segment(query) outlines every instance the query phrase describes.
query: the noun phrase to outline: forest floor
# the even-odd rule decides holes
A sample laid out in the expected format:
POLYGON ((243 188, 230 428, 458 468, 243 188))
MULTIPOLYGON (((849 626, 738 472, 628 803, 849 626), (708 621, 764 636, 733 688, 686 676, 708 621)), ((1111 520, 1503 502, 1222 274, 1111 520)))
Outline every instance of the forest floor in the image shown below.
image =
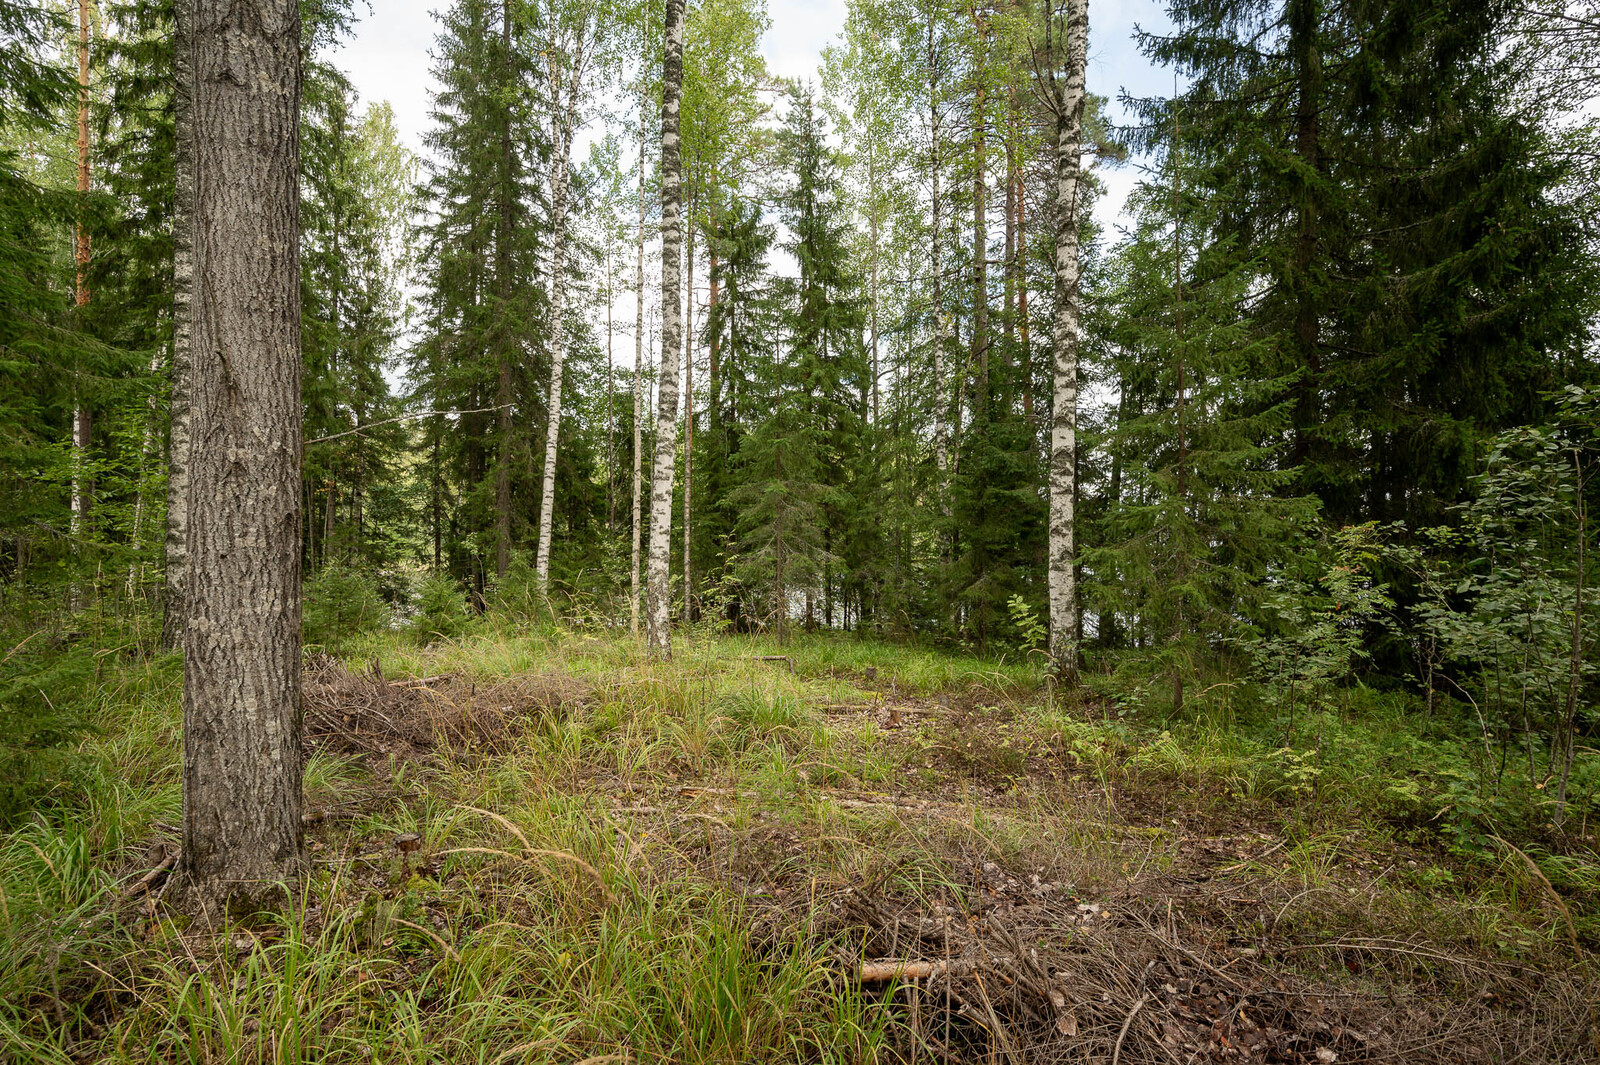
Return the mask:
POLYGON ((1428 838, 1369 817, 1359 800, 1267 786, 1259 765, 1159 733, 1137 738, 1093 701, 1055 702, 1031 668, 842 639, 802 638, 785 647, 735 637, 680 640, 671 664, 648 663, 630 640, 570 634, 473 637, 421 649, 392 636, 310 661, 306 680, 308 877, 290 914, 222 935, 201 935, 161 906, 162 875, 176 849, 178 724, 175 671, 151 669, 128 684, 121 703, 142 708, 92 740, 101 765, 87 815, 70 823, 39 818, 8 838, 0 858, 0 1061, 405 1062, 1089 1061, 1110 1063, 1595 1061, 1597 994, 1591 923, 1519 854, 1471 867, 1428 838))

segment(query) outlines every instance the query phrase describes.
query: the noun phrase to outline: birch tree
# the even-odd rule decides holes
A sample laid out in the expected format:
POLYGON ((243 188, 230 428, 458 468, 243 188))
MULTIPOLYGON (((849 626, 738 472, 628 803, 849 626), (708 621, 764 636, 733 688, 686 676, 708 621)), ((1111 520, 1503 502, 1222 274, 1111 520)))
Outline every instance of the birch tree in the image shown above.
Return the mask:
POLYGON ((190 345, 193 262, 192 246, 194 197, 192 20, 194 0, 176 0, 174 7, 174 135, 173 270, 172 349, 169 373, 169 440, 167 465, 162 646, 171 649, 182 644, 187 564, 188 516, 188 459, 190 431, 191 350, 190 345))
POLYGON ((608 5, 598 5, 581 0, 549 0, 540 18, 549 35, 544 54, 545 91, 551 106, 551 146, 549 185, 551 237, 548 270, 550 376, 547 407, 547 421, 535 570, 541 584, 548 583, 566 340, 565 332, 568 211, 573 138, 582 121, 584 108, 594 99, 595 80, 606 72, 607 50, 616 33, 616 12, 608 5))
POLYGON ((680 186, 679 110, 683 73, 684 0, 666 0, 664 71, 661 112, 662 346, 658 380, 657 435, 652 476, 651 521, 649 550, 648 609, 648 645, 652 655, 670 659, 670 590, 669 567, 678 399, 678 359, 682 348, 680 186))
POLYGON ((1076 552, 1074 527, 1078 356, 1081 331, 1079 279, 1078 210, 1083 125, 1086 97, 1086 61, 1088 30, 1088 0, 1047 0, 1042 80, 1046 104, 1054 119, 1055 307, 1052 342, 1052 405, 1049 476, 1048 582, 1049 586, 1049 651, 1054 673, 1064 681, 1075 681, 1078 661, 1078 596, 1074 566, 1076 552))
POLYGON ((194 237, 193 374, 184 699, 184 799, 180 894, 190 908, 213 920, 228 912, 274 904, 299 868, 302 755, 300 731, 300 551, 301 377, 298 197, 301 24, 296 0, 256 0, 249 18, 239 19, 234 0, 195 0, 192 8, 194 237))
POLYGON ((631 499, 630 611, 630 631, 636 638, 639 633, 642 475, 643 455, 645 310, 646 178, 645 155, 646 96, 641 85, 639 110, 638 209, 636 276, 636 301, 634 383, 632 426, 633 433, 631 499))

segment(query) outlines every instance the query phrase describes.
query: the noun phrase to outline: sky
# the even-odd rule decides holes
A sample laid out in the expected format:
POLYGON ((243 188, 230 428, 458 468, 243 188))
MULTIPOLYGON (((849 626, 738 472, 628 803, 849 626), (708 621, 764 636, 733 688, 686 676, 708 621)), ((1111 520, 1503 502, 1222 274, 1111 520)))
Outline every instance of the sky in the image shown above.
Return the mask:
MULTIPOLYGON (((432 88, 430 49, 437 25, 431 11, 447 0, 373 0, 371 12, 356 26, 354 34, 331 59, 348 74, 365 101, 388 100, 394 108, 397 126, 409 145, 419 153, 428 121, 429 93, 432 88)), ((1156 31, 1168 25, 1160 0, 1092 0, 1088 80, 1089 91, 1115 100, 1123 90, 1135 95, 1156 95, 1171 92, 1170 74, 1155 68, 1139 54, 1130 37, 1136 24, 1156 31)), ((845 20, 846 0, 767 0, 771 26, 762 43, 769 69, 781 76, 816 80, 822 49, 835 39, 845 20)), ((1115 225, 1126 197, 1138 178, 1137 166, 1128 165, 1101 173, 1109 191, 1096 210, 1103 224, 1115 225)), ((585 146, 579 143, 577 157, 582 158, 585 146)))

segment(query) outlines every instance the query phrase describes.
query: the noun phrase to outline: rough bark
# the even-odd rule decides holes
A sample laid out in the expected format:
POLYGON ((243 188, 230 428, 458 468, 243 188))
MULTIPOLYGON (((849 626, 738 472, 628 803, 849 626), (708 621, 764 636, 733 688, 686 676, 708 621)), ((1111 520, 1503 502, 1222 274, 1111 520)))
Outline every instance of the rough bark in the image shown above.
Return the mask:
POLYGON ((194 179, 193 138, 193 63, 192 44, 193 0, 176 0, 174 7, 174 158, 175 176, 173 217, 173 333, 169 375, 169 436, 166 495, 162 645, 170 650, 181 645, 183 636, 188 544, 188 498, 190 421, 194 179))
MULTIPOLYGON (((1050 93, 1055 125, 1055 310, 1052 341, 1053 393, 1050 468, 1049 539, 1050 651, 1054 673, 1063 681, 1076 680, 1078 656, 1078 598, 1073 560, 1076 553, 1074 528, 1078 354, 1080 335, 1078 212, 1088 28, 1088 0, 1065 0, 1058 55, 1051 55, 1050 93)), ((1047 9, 1053 25, 1057 21, 1047 9)))
POLYGON ((301 350, 298 191, 301 68, 299 11, 295 0, 195 0, 193 9, 194 257, 193 377, 190 558, 185 635, 183 838, 178 897, 206 917, 277 903, 299 870, 301 783, 300 694, 301 350))
POLYGON ((652 484, 648 595, 648 645, 652 655, 670 659, 670 591, 669 564, 678 401, 678 358, 682 348, 681 287, 680 174, 679 115, 682 78, 684 0, 666 0, 665 53, 661 117, 662 345, 658 390, 657 429, 652 484))
POLYGON ((561 406, 565 340, 564 329, 566 250, 566 217, 568 205, 569 162, 574 114, 569 110, 557 123, 557 132, 552 161, 552 222, 554 230, 551 254, 549 299, 551 308, 550 353, 551 368, 547 406, 547 426, 540 507, 536 572, 540 583, 548 583, 553 523, 553 504, 561 406))

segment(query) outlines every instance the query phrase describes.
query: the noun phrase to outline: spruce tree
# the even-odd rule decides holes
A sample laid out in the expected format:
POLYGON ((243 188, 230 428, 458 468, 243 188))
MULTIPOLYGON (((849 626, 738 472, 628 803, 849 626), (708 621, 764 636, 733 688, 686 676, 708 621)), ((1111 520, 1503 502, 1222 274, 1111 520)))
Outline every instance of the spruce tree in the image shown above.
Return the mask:
POLYGON ((779 143, 791 180, 781 199, 784 220, 793 237, 786 246, 798 263, 799 277, 784 279, 785 320, 791 380, 800 393, 798 417, 814 436, 821 472, 821 533, 825 562, 821 587, 823 622, 832 627, 836 594, 853 574, 836 570, 836 560, 845 556, 852 533, 860 530, 858 518, 869 509, 858 467, 870 382, 864 335, 866 317, 858 278, 851 272, 840 193, 838 161, 825 139, 825 124, 809 90, 794 90, 779 143))
POLYGON ((536 91, 537 40, 526 6, 507 0, 459 0, 443 15, 436 45, 436 74, 441 86, 433 101, 435 126, 427 138, 434 157, 424 192, 434 217, 425 234, 425 255, 434 263, 423 305, 425 338, 411 361, 414 394, 428 410, 462 412, 453 421, 442 413, 424 425, 429 485, 429 516, 436 560, 469 580, 480 598, 490 570, 498 570, 530 523, 525 502, 537 498, 534 491, 513 491, 513 481, 528 471, 529 426, 543 423, 544 400, 536 386, 542 378, 533 339, 542 327, 543 298, 535 284, 541 247, 539 161, 547 149, 536 91))
POLYGON ((1144 184, 1129 201, 1137 223, 1110 263, 1104 301, 1095 314, 1096 331, 1110 353, 1108 369, 1120 388, 1116 419, 1104 444, 1118 470, 1117 492, 1105 501, 1084 563, 1093 576, 1089 595, 1103 617, 1123 620, 1141 650, 1125 664, 1140 674, 1170 678, 1175 708, 1182 709, 1185 681, 1258 617, 1267 578, 1292 560, 1295 545, 1316 514, 1316 498, 1294 494, 1294 472, 1278 466, 1272 442, 1286 434, 1293 413, 1286 379, 1257 377, 1267 343, 1241 315, 1255 271, 1226 244, 1209 244, 1197 256, 1190 244, 1204 241, 1214 223, 1202 201, 1175 198, 1176 188, 1144 184))
MULTIPOLYGON (((1344 4, 1318 0, 1173 0, 1174 33, 1141 38, 1146 52, 1191 79, 1181 98, 1183 148, 1203 171, 1198 182, 1216 207, 1216 246, 1258 264, 1248 321, 1270 343, 1256 377, 1292 379, 1292 432, 1283 462, 1302 467, 1302 484, 1320 496, 1331 519, 1348 522, 1367 516, 1432 521, 1463 492, 1487 434, 1540 416, 1539 392, 1559 376, 1559 355, 1583 334, 1582 310, 1594 285, 1576 215, 1555 193, 1564 180, 1531 116, 1516 112, 1518 69, 1502 46, 1512 26, 1511 4, 1470 0, 1344 4)), ((1142 138, 1154 147, 1172 134, 1172 107, 1167 101, 1145 101, 1142 138)))

